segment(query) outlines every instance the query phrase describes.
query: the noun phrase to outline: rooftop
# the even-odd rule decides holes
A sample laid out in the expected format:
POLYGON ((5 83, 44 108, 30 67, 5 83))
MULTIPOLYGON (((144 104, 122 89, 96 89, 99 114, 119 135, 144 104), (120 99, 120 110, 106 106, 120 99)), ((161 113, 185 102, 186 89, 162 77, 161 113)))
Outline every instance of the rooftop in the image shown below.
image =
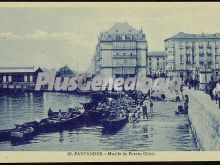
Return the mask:
POLYGON ((182 32, 180 32, 175 35, 169 38, 165 39, 165 41, 171 39, 220 39, 220 33, 208 34, 203 33, 199 34, 190 34, 182 32))
POLYGON ((115 23, 107 32, 107 33, 112 34, 118 33, 121 34, 128 34, 130 33, 135 34, 140 33, 141 32, 130 25, 126 22, 123 23, 115 23))
POLYGON ((41 68, 36 68, 36 69, 33 67, 0 67, 0 73, 13 73, 11 72, 16 73, 26 72, 27 73, 28 72, 29 73, 37 71, 37 70, 41 68))

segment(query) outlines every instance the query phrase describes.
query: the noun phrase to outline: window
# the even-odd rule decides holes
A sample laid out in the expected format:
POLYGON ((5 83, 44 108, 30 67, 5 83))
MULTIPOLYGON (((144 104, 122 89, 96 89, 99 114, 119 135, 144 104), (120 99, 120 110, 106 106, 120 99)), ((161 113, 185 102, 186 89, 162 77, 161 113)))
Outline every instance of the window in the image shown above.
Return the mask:
POLYGON ((180 56, 180 62, 183 62, 183 56, 180 56))
POLYGON ((30 82, 33 82, 33 76, 28 77, 30 78, 30 82))
POLYGON ((151 58, 149 58, 149 61, 151 61, 151 58))
POLYGON ((24 76, 24 81, 27 82, 28 80, 27 81, 27 76, 24 76))
POLYGON ((3 76, 3 82, 4 82, 8 81, 6 80, 6 76, 3 76))
POLYGON ((12 76, 8 76, 8 82, 12 82, 12 76))
POLYGON ((157 61, 159 61, 159 58, 157 58, 157 61))

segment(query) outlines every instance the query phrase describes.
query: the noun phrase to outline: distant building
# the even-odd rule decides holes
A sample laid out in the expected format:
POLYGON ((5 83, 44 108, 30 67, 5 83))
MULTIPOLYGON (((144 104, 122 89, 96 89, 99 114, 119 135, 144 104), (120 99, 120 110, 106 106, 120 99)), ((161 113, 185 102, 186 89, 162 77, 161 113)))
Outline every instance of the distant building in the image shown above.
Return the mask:
POLYGON ((148 64, 148 75, 155 75, 155 74, 159 76, 164 75, 165 75, 165 64, 166 66, 165 53, 162 51, 159 51, 155 52, 149 52, 148 55, 148 60, 147 58, 148 64))
POLYGON ((36 81, 37 81, 37 77, 39 72, 43 72, 44 71, 40 68, 34 69, 34 67, 0 67, 0 84, 2 88, 25 88, 25 85, 35 85, 36 81))
POLYGON ((127 23, 115 23, 109 30, 100 34, 96 48, 95 54, 93 59, 93 63, 94 67, 93 70, 94 76, 112 77, 115 78, 122 76, 125 77, 133 77, 138 75, 141 76, 146 76, 147 72, 147 53, 148 49, 147 41, 142 29, 137 30, 127 23))
MULTIPOLYGON (((210 34, 189 34, 181 32, 177 34, 165 40, 164 39, 165 44, 166 64, 166 68, 169 73, 175 76, 192 77, 197 79, 201 79, 201 81, 204 81, 204 74, 199 75, 204 72, 213 76, 218 77, 220 73, 220 33, 210 34)), ((205 77, 210 80, 210 76, 209 78, 205 77)))
POLYGON ((56 75, 59 77, 69 77, 74 76, 77 74, 71 70, 66 64, 65 66, 60 68, 57 72, 56 75))

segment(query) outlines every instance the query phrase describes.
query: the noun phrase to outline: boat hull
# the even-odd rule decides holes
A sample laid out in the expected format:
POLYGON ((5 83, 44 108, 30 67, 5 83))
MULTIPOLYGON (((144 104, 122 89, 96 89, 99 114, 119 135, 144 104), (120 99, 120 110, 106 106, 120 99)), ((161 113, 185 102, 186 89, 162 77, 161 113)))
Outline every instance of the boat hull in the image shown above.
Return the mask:
POLYGON ((10 134, 13 129, 7 129, 5 130, 0 130, 0 141, 9 141, 11 139, 10 136, 11 138, 10 134))
POLYGON ((83 114, 79 114, 81 115, 76 115, 72 118, 68 119, 60 119, 60 120, 56 118, 52 119, 54 118, 50 119, 51 118, 42 119, 39 125, 40 127, 41 132, 45 132, 58 131, 66 129, 71 129, 79 126, 83 124, 83 114))
POLYGON ((12 142, 21 141, 28 140, 32 138, 35 134, 34 128, 32 127, 28 127, 26 128, 16 129, 10 132, 11 140, 12 142))
POLYGON ((125 117, 121 119, 112 120, 108 120, 108 119, 101 120, 101 123, 102 125, 105 130, 111 130, 109 131, 114 130, 116 130, 121 128, 128 122, 127 117, 125 117))

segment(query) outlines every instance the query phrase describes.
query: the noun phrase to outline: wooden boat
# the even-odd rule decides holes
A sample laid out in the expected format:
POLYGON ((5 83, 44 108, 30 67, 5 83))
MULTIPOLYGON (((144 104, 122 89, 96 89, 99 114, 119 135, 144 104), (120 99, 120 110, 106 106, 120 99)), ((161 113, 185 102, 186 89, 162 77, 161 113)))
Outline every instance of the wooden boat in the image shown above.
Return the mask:
MULTIPOLYGON (((49 118, 42 119, 39 124, 39 128, 42 132, 53 131, 61 130, 75 127, 81 125, 83 121, 82 118, 83 120, 84 111, 80 111, 76 110, 77 111, 72 111, 70 115, 68 117, 64 117, 66 116, 60 118, 57 116, 56 116, 49 118)), ((66 115, 67 115, 67 112, 63 113, 66 115)))
MULTIPOLYGON (((48 117, 50 118, 57 117, 59 113, 60 112, 54 112, 50 111, 49 113, 48 111, 48 117)), ((67 112, 62 112, 63 117, 65 115, 66 115, 67 112)))
POLYGON ((127 121, 127 116, 125 115, 122 117, 117 114, 118 113, 114 113, 112 114, 106 119, 101 120, 101 123, 104 129, 112 130, 116 130, 121 128, 122 127, 126 124, 128 120, 127 121))
POLYGON ((0 130, 0 141, 9 141, 11 136, 10 137, 10 133, 15 129, 7 129, 3 130, 0 130))
POLYGON ((34 128, 32 127, 19 127, 14 130, 10 132, 11 139, 12 141, 15 140, 25 140, 30 138, 33 137, 35 132, 34 133, 34 128))
POLYGON ((40 130, 39 126, 39 122, 35 121, 30 121, 32 122, 27 122, 23 124, 15 124, 16 128, 21 127, 19 128, 23 128, 32 127, 33 128, 35 133, 39 132, 40 130))
POLYGON ((54 119, 54 120, 50 118, 44 118, 46 119, 42 119, 39 123, 39 127, 41 132, 46 132, 57 131, 61 128, 60 125, 60 121, 58 119, 54 119))

